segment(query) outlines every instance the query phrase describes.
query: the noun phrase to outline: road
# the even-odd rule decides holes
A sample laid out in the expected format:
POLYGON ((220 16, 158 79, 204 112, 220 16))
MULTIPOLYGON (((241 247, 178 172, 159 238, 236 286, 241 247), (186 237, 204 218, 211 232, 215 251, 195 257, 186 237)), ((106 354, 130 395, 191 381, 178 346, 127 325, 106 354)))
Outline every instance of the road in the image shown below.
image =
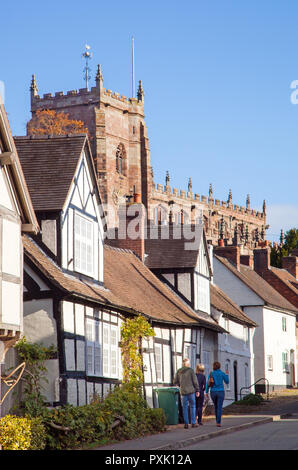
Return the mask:
POLYGON ((256 426, 229 434, 220 436, 204 441, 198 442, 197 444, 183 448, 186 450, 298 450, 298 419, 286 420, 287 419, 256 426))

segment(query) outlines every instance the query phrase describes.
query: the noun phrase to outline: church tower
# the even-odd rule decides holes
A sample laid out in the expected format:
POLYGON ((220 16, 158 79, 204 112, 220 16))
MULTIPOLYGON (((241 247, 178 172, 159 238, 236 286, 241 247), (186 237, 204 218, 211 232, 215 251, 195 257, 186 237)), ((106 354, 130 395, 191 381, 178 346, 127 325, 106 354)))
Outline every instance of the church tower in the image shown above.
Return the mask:
POLYGON ((106 205, 106 214, 109 227, 113 227, 119 204, 124 203, 128 196, 137 195, 147 209, 152 182, 152 170, 150 164, 150 152, 144 113, 144 93, 142 84, 140 80, 136 98, 128 98, 103 87, 103 78, 100 65, 98 65, 96 77, 96 86, 92 87, 90 91, 86 88, 69 91, 65 94, 57 91, 53 97, 51 93, 45 94, 41 97, 37 94, 37 86, 34 76, 34 89, 31 83, 31 111, 33 116, 40 109, 53 109, 57 112, 64 112, 74 119, 83 121, 90 131, 90 142, 103 203, 106 205))

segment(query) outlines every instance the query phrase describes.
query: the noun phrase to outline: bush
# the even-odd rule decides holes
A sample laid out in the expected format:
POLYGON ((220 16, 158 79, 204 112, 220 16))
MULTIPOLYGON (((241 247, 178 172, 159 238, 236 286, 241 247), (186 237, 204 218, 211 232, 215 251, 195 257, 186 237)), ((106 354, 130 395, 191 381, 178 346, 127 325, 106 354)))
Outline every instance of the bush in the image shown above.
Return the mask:
POLYGON ((97 442, 103 439, 115 440, 130 439, 142 436, 149 433, 164 431, 165 429, 166 418, 162 409, 150 409, 146 402, 140 394, 130 385, 125 384, 120 387, 116 387, 113 392, 110 392, 104 400, 100 399, 96 399, 91 404, 77 407, 68 405, 49 411, 45 419, 47 434, 47 448, 60 450, 76 448, 97 442), (118 417, 124 418, 123 422, 112 429, 111 425, 116 421, 118 417))
POLYGON ((236 402, 235 403, 235 404, 251 406, 255 406, 260 404, 260 403, 264 401, 263 397, 260 395, 256 395, 251 393, 243 397, 244 398, 236 402))
POLYGON ((45 428, 40 419, 25 417, 19 417, 12 415, 7 415, 0 419, 0 443, 4 451, 5 450, 41 450, 45 448, 45 428))

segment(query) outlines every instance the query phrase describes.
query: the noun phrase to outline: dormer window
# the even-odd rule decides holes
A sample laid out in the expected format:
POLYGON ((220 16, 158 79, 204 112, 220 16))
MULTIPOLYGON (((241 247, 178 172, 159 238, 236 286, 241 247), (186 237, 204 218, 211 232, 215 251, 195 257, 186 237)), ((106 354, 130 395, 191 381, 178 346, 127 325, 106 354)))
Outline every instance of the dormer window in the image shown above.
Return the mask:
POLYGON ((94 273, 93 264, 93 222, 75 212, 74 237, 74 270, 93 277, 94 273))

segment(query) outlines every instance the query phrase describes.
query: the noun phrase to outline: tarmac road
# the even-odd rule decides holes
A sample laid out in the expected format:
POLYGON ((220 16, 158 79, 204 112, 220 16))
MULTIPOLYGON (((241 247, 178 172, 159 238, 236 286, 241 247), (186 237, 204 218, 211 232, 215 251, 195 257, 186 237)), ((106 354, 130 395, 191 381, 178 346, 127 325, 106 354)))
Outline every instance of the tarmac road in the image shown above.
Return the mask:
POLYGON ((184 450, 298 450, 298 419, 284 419, 279 421, 275 421, 229 434, 225 435, 220 435, 211 439, 199 442, 191 446, 184 447, 184 450))

